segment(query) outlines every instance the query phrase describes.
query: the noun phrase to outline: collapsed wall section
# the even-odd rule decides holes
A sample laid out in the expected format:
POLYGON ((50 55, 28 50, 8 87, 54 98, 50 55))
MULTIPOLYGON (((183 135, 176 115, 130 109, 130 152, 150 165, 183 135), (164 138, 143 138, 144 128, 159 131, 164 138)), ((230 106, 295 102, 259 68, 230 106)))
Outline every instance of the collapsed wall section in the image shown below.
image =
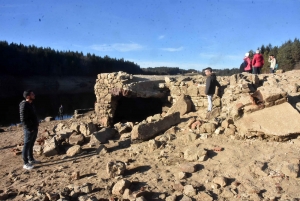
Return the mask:
POLYGON ((96 83, 94 88, 96 97, 95 109, 96 117, 95 122, 100 124, 105 127, 113 125, 113 119, 120 97, 133 98, 162 98, 167 97, 168 88, 162 87, 159 83, 163 82, 163 77, 155 76, 135 76, 119 71, 121 72, 105 73, 99 74, 97 77, 96 83))

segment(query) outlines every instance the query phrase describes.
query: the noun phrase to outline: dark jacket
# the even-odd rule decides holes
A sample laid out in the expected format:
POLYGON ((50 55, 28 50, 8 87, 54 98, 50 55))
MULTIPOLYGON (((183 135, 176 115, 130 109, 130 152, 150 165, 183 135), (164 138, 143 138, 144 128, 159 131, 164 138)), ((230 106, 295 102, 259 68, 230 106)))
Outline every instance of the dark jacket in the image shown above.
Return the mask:
POLYGON ((33 104, 34 103, 30 103, 24 100, 19 104, 20 117, 21 123, 22 123, 24 128, 30 130, 30 131, 38 128, 39 124, 35 109, 35 108, 33 104))
POLYGON ((211 95, 215 94, 215 88, 216 86, 220 87, 221 86, 218 81, 217 82, 216 76, 215 74, 211 74, 211 75, 207 77, 206 81, 206 85, 205 94, 207 95, 211 95))

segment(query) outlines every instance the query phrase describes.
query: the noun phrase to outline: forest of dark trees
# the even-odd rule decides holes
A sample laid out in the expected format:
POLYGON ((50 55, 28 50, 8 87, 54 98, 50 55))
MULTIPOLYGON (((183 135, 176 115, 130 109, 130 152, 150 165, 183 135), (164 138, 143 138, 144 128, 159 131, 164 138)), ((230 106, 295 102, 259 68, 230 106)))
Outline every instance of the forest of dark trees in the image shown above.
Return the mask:
MULTIPOLYGON (((81 52, 63 51, 59 51, 49 48, 37 47, 33 45, 28 46, 22 45, 24 44, 9 43, 5 41, 0 41, 0 74, 19 76, 31 76, 35 75, 48 76, 94 76, 100 73, 105 73, 123 71, 132 74, 157 75, 171 75, 191 73, 200 73, 199 71, 192 69, 187 70, 176 67, 154 67, 142 68, 136 63, 129 61, 125 61, 122 57, 121 59, 111 58, 108 56, 101 57, 88 53, 85 55, 81 52)), ((263 67, 263 72, 269 72, 268 56, 272 54, 276 57, 279 68, 286 71, 294 69, 300 69, 300 44, 299 39, 294 39, 294 41, 289 40, 279 47, 270 45, 263 45, 259 48, 265 59, 265 64, 263 67)), ((230 69, 220 69, 214 70, 217 74, 222 76, 235 74, 239 72, 239 68, 234 68, 230 69)), ((252 57, 254 51, 250 49, 250 57, 252 57)), ((239 66, 239 64, 235 64, 235 66, 239 66)))
POLYGON ((9 44, 5 41, 0 43, 0 73, 4 74, 20 76, 36 75, 59 76, 75 75, 80 76, 91 76, 106 72, 125 71, 131 74, 141 74, 142 72, 140 66, 132 62, 121 59, 113 59, 108 56, 100 57, 88 53, 85 57, 83 53, 67 51, 56 51, 50 48, 45 48, 33 46, 25 46, 22 44, 17 44, 13 43, 9 44))

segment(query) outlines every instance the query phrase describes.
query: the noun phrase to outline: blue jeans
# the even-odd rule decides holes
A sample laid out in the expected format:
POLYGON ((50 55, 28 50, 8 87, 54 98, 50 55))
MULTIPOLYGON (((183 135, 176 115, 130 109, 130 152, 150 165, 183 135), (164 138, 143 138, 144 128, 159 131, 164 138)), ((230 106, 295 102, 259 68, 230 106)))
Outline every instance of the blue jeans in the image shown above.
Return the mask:
POLYGON ((22 152, 22 157, 25 165, 26 164, 30 161, 34 160, 33 155, 33 148, 35 141, 37 137, 38 130, 37 128, 30 131, 29 130, 24 128, 24 144, 22 152))

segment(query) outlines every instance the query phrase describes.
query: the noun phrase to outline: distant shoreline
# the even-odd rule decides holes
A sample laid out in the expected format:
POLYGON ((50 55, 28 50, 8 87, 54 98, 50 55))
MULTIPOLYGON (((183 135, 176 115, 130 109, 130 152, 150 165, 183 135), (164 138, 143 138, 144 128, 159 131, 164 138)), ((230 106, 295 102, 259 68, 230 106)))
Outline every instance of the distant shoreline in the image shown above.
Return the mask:
POLYGON ((36 94, 65 94, 88 93, 94 93, 94 88, 95 82, 97 78, 96 76, 66 76, 62 77, 54 76, 35 76, 23 77, 7 75, 0 75, 0 98, 6 98, 18 96, 22 95, 24 90, 28 89, 32 89, 36 94))

